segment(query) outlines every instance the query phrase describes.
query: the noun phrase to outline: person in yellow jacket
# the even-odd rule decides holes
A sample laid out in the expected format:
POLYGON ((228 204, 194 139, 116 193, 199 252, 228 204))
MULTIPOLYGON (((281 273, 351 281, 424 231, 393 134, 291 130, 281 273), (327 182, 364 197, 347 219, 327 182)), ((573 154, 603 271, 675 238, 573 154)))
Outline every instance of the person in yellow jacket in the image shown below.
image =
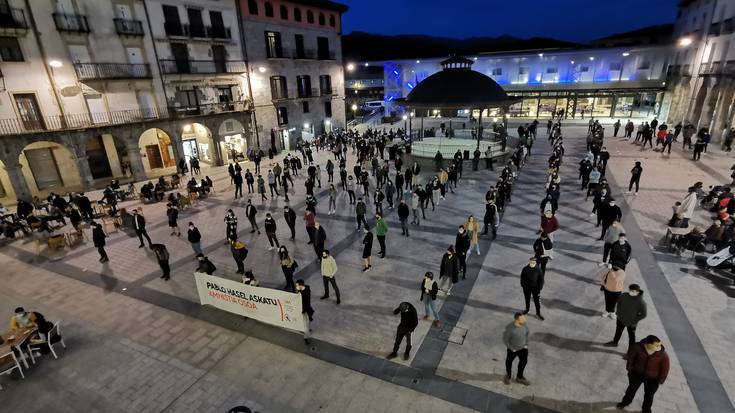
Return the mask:
POLYGON ((472 251, 473 246, 475 248, 477 255, 480 255, 480 249, 478 240, 479 230, 479 224, 473 215, 470 215, 466 223, 465 224, 465 228, 470 238, 470 246, 469 251, 472 251))
POLYGON ((341 304, 339 289, 336 282, 335 277, 338 268, 335 259, 331 256, 330 251, 325 249, 322 253, 321 266, 321 271, 324 287, 324 295, 319 298, 323 300, 329 298, 329 284, 331 283, 336 295, 337 304, 341 304))

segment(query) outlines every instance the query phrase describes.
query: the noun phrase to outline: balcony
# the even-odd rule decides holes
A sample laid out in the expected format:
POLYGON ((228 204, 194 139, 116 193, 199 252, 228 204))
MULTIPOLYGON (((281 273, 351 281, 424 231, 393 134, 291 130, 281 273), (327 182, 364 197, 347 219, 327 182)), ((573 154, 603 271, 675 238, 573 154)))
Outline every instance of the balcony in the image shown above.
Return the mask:
POLYGON ((247 72, 245 62, 241 60, 237 61, 192 60, 180 60, 164 59, 160 60, 161 66, 161 70, 163 74, 209 74, 232 73, 243 73, 247 72))
POLYGON ((9 135, 78 129, 102 126, 121 125, 145 121, 175 119, 193 116, 202 116, 223 113, 251 111, 253 107, 251 100, 205 104, 193 108, 171 107, 158 109, 131 110, 96 113, 69 114, 62 116, 48 116, 36 118, 20 117, 21 118, 0 119, 0 135, 9 135))
POLYGON ((116 79, 146 79, 152 77, 149 64, 131 64, 109 63, 75 63, 74 66, 76 73, 78 79, 82 81, 87 80, 116 79))
POLYGON ((699 75, 707 76, 720 75, 722 67, 720 62, 712 62, 710 63, 704 63, 700 65, 699 75))
POLYGON ((284 90, 273 90, 272 88, 272 101, 276 102, 277 101, 281 101, 288 100, 289 98, 288 92, 284 90))
POLYGON ((8 7, 5 5, 0 5, 0 32, 17 31, 27 31, 28 27, 24 12, 22 9, 8 7))
POLYGON ((724 35, 730 34, 734 32, 735 32, 735 18, 731 18, 724 20, 722 24, 722 30, 721 34, 724 35))
POLYGON ((127 36, 137 36, 141 37, 145 35, 144 34, 143 25, 141 21, 137 20, 116 18, 115 17, 114 22, 117 34, 127 36))
POLYGON ((190 38, 207 38, 208 36, 204 25, 196 24, 184 24, 184 30, 190 38))
POLYGON ((304 50, 295 49, 292 54, 293 58, 293 59, 300 60, 311 60, 316 59, 316 54, 315 50, 311 49, 302 49, 304 50))
POLYGON ((52 13, 56 28, 59 32, 80 33, 89 33, 90 31, 86 16, 76 14, 72 14, 52 13))
POLYGON ((327 88, 321 88, 320 91, 320 95, 323 96, 328 96, 335 95, 336 93, 335 89, 329 87, 327 88))
POLYGON ((335 51, 331 50, 319 50, 317 54, 317 59, 320 60, 336 60, 336 56, 335 51))
POLYGON ((221 26, 207 26, 206 31, 207 37, 216 40, 224 40, 228 41, 232 39, 231 31, 229 27, 221 26))
POLYGON ((300 88, 297 90, 297 94, 298 98, 305 98, 318 97, 319 95, 319 89, 315 88, 304 89, 300 88))
POLYGON ((718 23, 712 23, 708 31, 708 35, 711 36, 719 36, 721 31, 721 22, 716 22, 718 23))

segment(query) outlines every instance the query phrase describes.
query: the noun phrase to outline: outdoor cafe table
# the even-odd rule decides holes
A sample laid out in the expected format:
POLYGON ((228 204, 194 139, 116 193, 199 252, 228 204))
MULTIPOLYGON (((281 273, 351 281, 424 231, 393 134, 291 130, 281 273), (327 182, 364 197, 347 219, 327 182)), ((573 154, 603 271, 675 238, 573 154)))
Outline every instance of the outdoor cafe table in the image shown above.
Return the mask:
POLYGON ((4 333, 0 337, 2 337, 3 341, 0 345, 0 354, 6 354, 14 348, 17 350, 26 369, 30 368, 29 367, 26 357, 21 347, 28 342, 29 339, 34 336, 38 328, 32 327, 4 333))

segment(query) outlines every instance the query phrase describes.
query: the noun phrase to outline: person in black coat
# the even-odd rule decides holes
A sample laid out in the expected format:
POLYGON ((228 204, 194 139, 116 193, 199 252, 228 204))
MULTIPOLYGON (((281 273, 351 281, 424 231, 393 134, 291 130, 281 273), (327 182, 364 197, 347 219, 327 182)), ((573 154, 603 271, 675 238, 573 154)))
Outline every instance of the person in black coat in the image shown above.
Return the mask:
POLYGON ((632 249, 629 243, 627 242, 625 233, 620 233, 619 235, 618 242, 613 243, 611 247, 610 254, 610 265, 625 270, 627 264, 630 260, 632 249))
POLYGON ((96 247, 99 253, 100 257, 99 261, 102 263, 108 262, 109 259, 105 250, 104 247, 106 243, 105 239, 106 235, 102 227, 99 223, 93 223, 94 228, 92 232, 92 238, 94 246, 96 247))
POLYGON ((327 236, 326 232, 319 222, 316 222, 314 232, 314 241, 313 246, 318 260, 321 260, 322 254, 327 236))
POLYGON ((288 206, 284 206, 284 218, 291 232, 291 236, 290 239, 293 240, 295 239, 295 234, 296 216, 295 212, 288 206))
POLYGON ((428 319, 431 314, 434 318, 433 324, 439 326, 440 326, 440 320, 439 315, 436 309, 435 304, 439 288, 437 282, 433 280, 433 272, 426 272, 423 280, 422 280, 420 288, 421 292, 420 301, 424 302, 425 308, 425 313, 424 320, 428 319))
POLYGON ((367 272, 371 270, 371 254, 374 237, 373 234, 366 225, 363 229, 365 235, 364 236, 362 244, 363 244, 363 251, 362 255, 363 261, 363 267, 362 271, 367 272))
POLYGON ((622 223, 622 212, 619 206, 615 205, 615 199, 609 198, 607 205, 603 204, 601 205, 600 218, 602 224, 602 228, 600 236, 598 240, 602 241, 607 230, 612 224, 616 220, 622 223))
POLYGON ((440 268, 440 289, 446 292, 447 295, 451 295, 451 290, 454 284, 458 282, 459 267, 453 246, 449 246, 442 258, 440 268), (448 289, 444 288, 448 284, 448 289))
POLYGON ((401 343, 406 336, 406 342, 407 342, 403 358, 404 360, 408 360, 410 356, 411 344, 411 333, 414 331, 418 324, 418 319, 417 312, 414 306, 407 302, 402 302, 392 313, 401 315, 401 320, 398 326, 393 351, 387 356, 388 360, 396 357, 401 343))
POLYGON ((189 227, 187 233, 187 238, 190 243, 193 250, 196 254, 203 254, 201 247, 201 235, 199 231, 196 227, 193 222, 189 222, 189 227))
POLYGON ((553 248, 553 243, 549 238, 547 233, 542 232, 537 240, 533 244, 534 255, 543 275, 545 275, 545 271, 551 252, 553 248))
POLYGON ((94 214, 90 199, 83 193, 80 193, 76 199, 77 205, 80 211, 84 217, 84 219, 88 221, 94 219, 94 214))
POLYGON ((466 273, 467 267, 466 263, 467 253, 470 247, 470 241, 469 236, 466 231, 464 226, 460 224, 455 240, 455 249, 459 264, 459 268, 462 272, 462 279, 466 279, 466 273))
POLYGON ((302 307, 302 312, 304 324, 304 340, 306 344, 309 344, 309 340, 311 329, 310 324, 313 320, 314 310, 311 305, 311 294, 310 287, 306 285, 303 279, 296 280, 296 289, 297 293, 301 295, 302 307))
POLYGON ((495 204, 494 200, 491 199, 486 201, 485 207, 484 222, 484 226, 483 235, 488 235, 488 226, 492 227, 493 237, 494 240, 497 236, 498 207, 495 204))
POLYGON ((233 171, 232 180, 235 186, 235 194, 234 196, 236 200, 238 197, 242 197, 242 192, 243 178, 240 172, 234 173, 233 171))
POLYGON ((152 244, 150 247, 155 254, 159 265, 162 271, 162 276, 160 277, 167 282, 170 278, 169 253, 165 245, 161 244, 152 244))
POLYGON ((139 208, 133 210, 133 226, 140 241, 139 249, 145 247, 143 237, 147 240, 149 246, 152 250, 152 242, 146 230, 146 223, 145 219, 141 213, 139 208))
POLYGON ((256 221, 257 209, 252 203, 250 199, 248 199, 245 211, 248 219, 251 225, 251 229, 250 233, 258 232, 256 233, 260 234, 261 233, 259 229, 258 225, 256 221))
POLYGON ((196 272, 205 273, 209 275, 212 275, 216 269, 215 265, 205 256, 199 253, 196 257, 199 263, 197 269, 195 270, 196 272))
POLYGON ((544 320, 540 310, 540 300, 539 296, 544 284, 544 274, 537 265, 536 256, 530 258, 528 265, 523 268, 520 277, 520 283, 522 287, 525 300, 525 309, 523 314, 528 314, 530 309, 530 298, 533 296, 537 316, 540 320, 544 320))

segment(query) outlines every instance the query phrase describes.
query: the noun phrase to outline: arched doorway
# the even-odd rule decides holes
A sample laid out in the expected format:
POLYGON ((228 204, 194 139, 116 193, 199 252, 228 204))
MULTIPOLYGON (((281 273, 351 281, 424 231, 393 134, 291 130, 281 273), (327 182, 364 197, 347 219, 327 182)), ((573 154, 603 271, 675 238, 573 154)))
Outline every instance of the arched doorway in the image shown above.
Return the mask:
POLYGON ((198 158, 200 162, 211 164, 215 162, 216 155, 211 131, 205 125, 198 123, 184 125, 182 135, 181 133, 184 155, 188 162, 193 157, 198 158))
POLYGON ((124 176, 123 169, 130 169, 121 167, 127 161, 127 156, 126 149, 122 143, 117 140, 110 133, 90 137, 86 142, 86 155, 92 176, 95 180, 100 179, 104 179, 124 176))
POLYGON ((44 196, 51 192, 61 193, 71 191, 82 191, 82 181, 77 164, 77 159, 71 151, 58 143, 47 141, 38 141, 25 146, 19 157, 19 162, 31 193, 35 195, 44 196))
POLYGON ((244 126, 238 120, 232 119, 228 119, 221 122, 218 132, 220 139, 220 151, 224 163, 243 161, 247 159, 248 149, 247 135, 244 126))
POLYGON ((163 173, 168 168, 176 168, 176 162, 171 138, 164 130, 156 128, 146 130, 142 133, 139 139, 139 147, 142 152, 142 161, 146 174, 152 173, 157 174, 163 173))

